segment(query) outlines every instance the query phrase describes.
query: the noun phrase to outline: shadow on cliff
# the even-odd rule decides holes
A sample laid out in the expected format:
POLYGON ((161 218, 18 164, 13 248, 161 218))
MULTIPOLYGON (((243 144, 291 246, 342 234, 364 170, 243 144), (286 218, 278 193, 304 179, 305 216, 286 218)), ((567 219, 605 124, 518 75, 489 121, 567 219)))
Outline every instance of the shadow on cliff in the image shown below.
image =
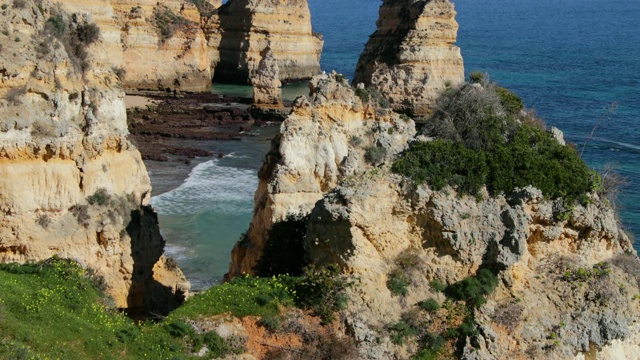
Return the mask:
POLYGON ((249 73, 247 58, 247 53, 249 49, 249 41, 248 37, 251 27, 251 20, 252 16, 248 10, 240 5, 240 1, 236 0, 229 0, 226 4, 222 5, 218 10, 221 32, 221 40, 219 48, 220 58, 220 63, 216 66, 214 74, 213 82, 222 83, 228 83, 244 85, 248 85, 249 73))
POLYGON ((379 28, 383 25, 379 19, 377 25, 378 28, 370 37, 358 61, 353 82, 355 84, 362 82, 367 86, 371 86, 371 80, 375 67, 376 62, 383 63, 391 67, 400 62, 399 56, 401 52, 400 48, 410 31, 416 29, 416 22, 420 15, 429 1, 418 1, 402 5, 393 7, 392 17, 396 20, 397 25, 387 31, 379 28))
POLYGON ((134 261, 131 287, 129 289, 127 314, 135 318, 143 318, 160 315, 166 315, 171 311, 181 305, 185 298, 183 293, 178 290, 174 292, 172 288, 162 284, 153 277, 153 267, 163 254, 165 242, 160 233, 157 215, 150 206, 145 206, 131 211, 131 219, 126 230, 131 239, 132 257, 134 261))

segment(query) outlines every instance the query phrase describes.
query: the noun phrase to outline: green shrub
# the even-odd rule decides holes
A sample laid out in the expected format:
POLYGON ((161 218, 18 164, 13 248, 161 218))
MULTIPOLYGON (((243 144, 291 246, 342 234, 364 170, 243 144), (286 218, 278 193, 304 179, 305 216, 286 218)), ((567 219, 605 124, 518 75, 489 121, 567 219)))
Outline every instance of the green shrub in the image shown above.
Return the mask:
POLYGON ((277 331, 281 328, 283 319, 282 318, 282 317, 278 315, 279 316, 267 316, 263 317, 259 320, 259 324, 267 329, 272 332, 276 332, 277 331))
POLYGON ((154 23, 160 34, 161 42, 164 42, 174 36, 178 31, 184 31, 187 27, 196 25, 187 19, 179 15, 177 15, 170 9, 165 6, 159 6, 154 9, 153 18, 154 23))
MULTIPOLYGON (((45 33, 58 39, 63 44, 68 55, 74 67, 84 73, 89 69, 88 54, 86 48, 98 40, 100 35, 100 29, 95 23, 81 23, 74 27, 70 27, 63 15, 54 12, 45 25, 45 33)), ((44 56, 47 52, 39 51, 39 55, 44 56)))
POLYGON ((363 141, 361 137, 357 136, 352 136, 349 141, 349 143, 350 145, 355 147, 361 145, 363 141))
POLYGON ((355 88, 355 94, 361 99, 363 103, 367 103, 376 105, 382 108, 390 108, 390 103, 377 89, 373 88, 365 88, 367 89, 355 88))
POLYGON ((386 282, 387 287, 393 295, 400 296, 406 296, 408 293, 408 289, 409 281, 403 276, 392 276, 386 282))
POLYGON ((419 302, 417 305, 422 309, 430 313, 431 313, 435 312, 440 309, 440 304, 435 299, 431 298, 419 302))
POLYGON ((6 4, 2 4, 0 7, 2 10, 6 10, 8 7, 8 5, 6 4))
POLYGON ((112 69, 114 73, 118 78, 121 81, 123 81, 126 75, 126 70, 122 67, 116 67, 115 65, 112 69))
POLYGON ((86 205, 75 205, 68 209, 75 217, 78 223, 84 227, 86 228, 89 226, 91 218, 88 211, 88 206, 86 205))
POLYGON ((595 188, 595 177, 576 151, 569 147, 560 145, 553 136, 539 127, 521 124, 503 108, 507 107, 516 112, 521 108, 517 96, 505 94, 506 88, 500 91, 502 95, 498 96, 495 87, 488 85, 481 90, 465 85, 460 89, 444 96, 439 102, 439 108, 425 127, 426 134, 439 139, 431 142, 416 142, 395 161, 392 168, 394 172, 411 178, 418 183, 428 183, 434 190, 441 190, 446 184, 456 188, 460 195, 477 195, 483 186, 494 196, 531 185, 541 190, 545 196, 555 199, 562 198, 569 203, 573 203, 595 188))
POLYGON ((438 351, 431 349, 425 349, 423 348, 418 351, 415 355, 411 357, 411 360, 436 360, 440 359, 440 354, 438 351))
POLYGON ((387 152, 386 148, 379 146, 373 146, 365 148, 365 153, 364 157, 366 162, 370 164, 375 165, 379 164, 383 162, 386 156, 387 152))
POLYGON ((435 351, 440 351, 446 342, 442 335, 430 333, 426 333, 422 339, 426 347, 435 351))
POLYGON ((94 43, 99 39, 100 35, 100 29, 96 24, 92 23, 85 24, 79 24, 76 28, 75 32, 75 36, 80 43, 85 46, 90 45, 94 43))
POLYGON ((166 269, 173 271, 174 270, 178 269, 179 266, 177 262, 173 257, 169 256, 167 258, 166 256, 165 265, 166 269))
POLYGON ((52 222, 50 218, 47 214, 40 214, 36 222, 37 224, 46 229, 51 223, 52 222))
POLYGON ((466 148, 463 144, 440 140, 429 142, 417 142, 411 145, 410 149, 392 165, 392 171, 410 178, 419 183, 427 183, 436 191, 442 190, 447 185, 454 187, 462 194, 477 194, 485 183, 488 175, 487 162, 484 153, 466 148))
POLYGON ((211 3, 206 0, 188 0, 196 6, 201 16, 209 17, 211 16, 215 13, 216 9, 211 3))
POLYGON ((431 281, 430 280, 429 284, 432 289, 438 292, 444 292, 447 287, 447 285, 441 281, 437 279, 435 279, 431 281))
POLYGON ((67 31, 67 25, 64 19, 61 15, 57 15, 49 18, 45 25, 45 31, 58 38, 62 38, 67 31))
POLYGON ((105 188, 100 188, 92 195, 91 195, 86 199, 89 204, 94 205, 102 205, 100 206, 107 204, 110 198, 109 194, 105 188))
POLYGON ((391 337, 391 340, 394 344, 399 345, 406 344, 407 338, 419 335, 419 330, 414 328, 410 326, 404 321, 397 322, 399 323, 392 324, 387 327, 391 337))
POLYGON ((467 337, 471 337, 477 335, 478 333, 477 326, 472 316, 468 316, 465 320, 459 327, 457 331, 463 338, 467 337))
POLYGON ((342 309, 346 306, 347 298, 345 291, 350 285, 343 276, 339 268, 335 265, 331 265, 319 268, 312 265, 305 268, 300 282, 296 285, 297 301, 298 305, 304 308, 311 309, 317 317, 318 315, 324 323, 331 323, 334 319, 334 312, 342 309))
POLYGON ((489 269, 481 269, 475 277, 468 277, 447 287, 445 293, 447 296, 456 300, 463 300, 470 306, 476 308, 480 307, 486 302, 485 295, 489 294, 493 292, 498 283, 497 278, 489 269))
POLYGON ((459 331, 457 329, 453 328, 449 328, 444 331, 443 336, 446 339, 455 339, 459 337, 460 335, 459 331))
POLYGON ((474 71, 469 74, 469 78, 471 83, 481 83, 485 80, 486 76, 486 74, 480 71, 474 71))
POLYGON ((514 116, 518 115, 524 108, 524 103, 522 99, 514 93, 505 88, 501 87, 497 87, 495 90, 499 96, 501 101, 502 106, 509 115, 514 116))
POLYGON ((370 92, 365 89, 357 88, 355 90, 356 97, 357 96, 365 103, 369 102, 371 100, 371 96, 370 92))
POLYGON ((208 348, 211 353, 211 358, 215 359, 220 358, 225 356, 231 352, 230 348, 226 341, 220 335, 214 331, 203 333, 202 338, 202 343, 208 348))
POLYGON ((174 320, 164 324, 166 330, 171 336, 176 337, 182 338, 183 337, 191 334, 195 334, 194 329, 188 324, 181 320, 174 320))

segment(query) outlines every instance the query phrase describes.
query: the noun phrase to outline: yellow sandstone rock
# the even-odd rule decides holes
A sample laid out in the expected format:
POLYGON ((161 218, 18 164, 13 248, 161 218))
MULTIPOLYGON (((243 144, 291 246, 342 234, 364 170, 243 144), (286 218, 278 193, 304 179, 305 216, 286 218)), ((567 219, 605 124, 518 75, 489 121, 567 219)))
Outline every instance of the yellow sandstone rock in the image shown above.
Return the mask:
POLYGON ((149 205, 151 186, 145 167, 136 148, 128 142, 123 92, 105 54, 104 42, 77 40, 78 29, 91 33, 91 24, 83 14, 68 14, 45 2, 37 3, 28 0, 25 9, 12 9, 3 25, 13 37, 20 37, 21 41, 3 42, 0 54, 0 197, 0 261, 7 262, 37 261, 56 256, 72 259, 104 278, 106 293, 112 296, 117 307, 125 308, 140 307, 157 295, 156 309, 165 311, 174 306, 188 293, 189 285, 181 271, 174 267, 165 271, 153 271, 155 264, 166 264, 163 255, 164 241, 160 235, 155 214, 149 205), (158 290, 169 296, 160 297, 158 290), (78 52, 78 45, 87 52, 78 52))

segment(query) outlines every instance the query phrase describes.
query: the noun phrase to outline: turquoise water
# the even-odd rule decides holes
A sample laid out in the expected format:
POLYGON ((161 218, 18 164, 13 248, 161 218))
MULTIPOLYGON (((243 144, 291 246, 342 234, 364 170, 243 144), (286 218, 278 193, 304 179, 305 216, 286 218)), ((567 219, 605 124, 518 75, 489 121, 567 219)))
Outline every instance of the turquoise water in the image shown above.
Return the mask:
POLYGON ((196 141, 176 140, 175 145, 198 146, 214 152, 228 154, 221 159, 213 158, 196 159, 190 166, 171 163, 171 167, 155 162, 147 162, 155 196, 152 199, 152 204, 158 214, 162 235, 167 240, 166 253, 175 258, 191 283, 194 290, 201 290, 219 282, 228 268, 231 250, 241 233, 247 229, 252 216, 253 206, 253 196, 258 184, 256 169, 260 167, 262 161, 270 146, 270 141, 278 127, 272 126, 256 129, 253 137, 247 137, 240 141, 196 141), (190 175, 183 181, 185 172, 190 175))
MULTIPOLYGON (((253 87, 248 85, 223 84, 217 83, 213 83, 211 91, 213 94, 226 95, 243 98, 253 98, 253 87)), ((308 82, 302 82, 300 83, 295 83, 287 84, 282 87, 282 97, 284 101, 292 101, 297 97, 301 95, 309 95, 309 87, 308 82)))
MULTIPOLYGON (((624 223, 636 236, 640 235, 640 46, 640 0, 607 1, 603 0, 492 0, 478 1, 466 0, 456 2, 460 27, 458 43, 462 50, 467 71, 479 70, 489 72, 492 78, 519 94, 549 124, 562 128, 567 139, 582 146, 593 128, 612 102, 618 102, 616 113, 604 117, 592 140, 586 146, 584 159, 596 169, 606 163, 614 163, 629 182, 622 197, 622 216, 624 223)), ((257 183, 256 173, 269 146, 268 138, 274 133, 275 128, 263 128, 260 136, 237 142, 214 142, 206 144, 211 150, 233 154, 222 159, 201 159, 184 183, 183 174, 191 170, 183 164, 168 169, 150 167, 155 194, 165 193, 152 199, 158 212, 162 231, 168 242, 168 254, 175 256, 196 289, 204 288, 220 280, 227 269, 233 244, 248 225, 252 215, 254 193, 257 183)), ((315 30, 324 34, 325 44, 321 62, 323 70, 334 69, 351 79, 359 55, 369 35, 374 31, 380 1, 364 0, 309 0, 315 30)), ((247 91, 237 88, 221 87, 222 92, 247 91)), ((298 85, 303 92, 307 85, 298 85)))

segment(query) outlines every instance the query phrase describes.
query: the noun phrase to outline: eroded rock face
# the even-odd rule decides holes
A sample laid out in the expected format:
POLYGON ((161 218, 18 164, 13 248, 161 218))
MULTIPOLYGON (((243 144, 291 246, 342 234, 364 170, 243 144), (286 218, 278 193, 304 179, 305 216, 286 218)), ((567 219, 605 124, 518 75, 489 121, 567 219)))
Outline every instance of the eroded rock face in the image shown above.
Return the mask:
POLYGON ((114 73, 101 54, 106 52, 99 42, 91 45, 81 44, 87 52, 86 59, 80 61, 77 55, 72 55, 74 46, 51 30, 51 18, 59 19, 64 31, 73 32, 89 24, 83 14, 66 14, 46 2, 27 1, 24 8, 7 10, 6 20, 1 26, 11 35, 0 41, 0 157, 0 260, 4 262, 42 261, 55 255, 75 260, 104 278, 107 292, 120 308, 142 307, 147 299, 157 298, 156 309, 173 307, 188 291, 189 285, 179 269, 165 264, 163 255, 164 241, 160 235, 155 215, 149 204, 151 185, 139 152, 126 140, 127 130, 123 93, 114 73))
POLYGON ((269 231, 274 223, 285 220, 290 216, 304 216, 310 213, 317 201, 323 198, 324 194, 338 185, 342 179, 363 172, 373 166, 365 160, 366 149, 381 148, 380 155, 374 159, 374 166, 385 161, 404 149, 409 138, 415 136, 415 126, 411 119, 403 118, 388 109, 381 109, 375 105, 363 102, 341 75, 319 75, 313 79, 310 99, 301 96, 294 102, 292 112, 281 126, 280 134, 273 140, 271 149, 259 173, 260 181, 255 196, 254 215, 246 238, 235 246, 229 271, 230 277, 246 273, 252 273, 265 245, 269 231))
MULTIPOLYGON (((389 325, 431 315, 418 311, 417 303, 432 298, 455 309, 457 303, 432 287, 434 280, 450 285, 477 274, 480 269, 489 269, 497 275, 497 287, 476 310, 447 310, 451 313, 468 311, 478 334, 464 336, 457 356, 467 359, 527 359, 532 358, 583 359, 592 348, 599 359, 637 353, 640 315, 640 263, 628 237, 620 228, 614 210, 594 192, 567 212, 561 200, 548 200, 535 188, 516 189, 508 194, 490 197, 486 189, 480 197, 459 196, 451 187, 438 192, 392 173, 390 161, 412 141, 433 141, 422 136, 416 140, 413 120, 361 101, 368 98, 366 88, 351 89, 338 74, 313 78, 311 99, 299 98, 276 138, 259 174, 260 182, 255 197, 255 214, 247 235, 233 250, 229 276, 253 272, 269 239, 269 229, 292 219, 306 221, 304 251, 307 261, 315 265, 338 264, 355 282, 348 290, 349 303, 342 313, 342 321, 359 345, 360 359, 408 359, 419 350, 419 341, 393 342, 389 325), (406 294, 393 293, 388 284, 399 270, 407 278, 406 294)), ((458 327, 462 321, 454 316, 447 326, 458 327)))
POLYGON ((279 106, 283 106, 282 99, 281 82, 279 79, 279 68, 277 63, 269 46, 262 53, 262 58, 257 69, 252 72, 250 77, 254 92, 253 101, 255 105, 279 106))
POLYGON ((455 20, 456 13, 452 2, 448 0, 385 0, 380 8, 376 31, 371 36, 358 62, 354 83, 362 83, 377 89, 390 100, 394 109, 420 115, 428 114, 432 111, 438 96, 447 86, 455 86, 464 81, 464 69, 460 49, 454 45, 457 37, 458 24, 455 20))
POLYGON ((422 300, 433 298, 442 303, 446 297, 429 286, 432 279, 450 284, 475 274, 480 266, 499 270, 500 282, 496 291, 475 315, 480 331, 475 348, 469 344, 463 357, 469 359, 536 358, 574 358, 575 354, 589 350, 591 345, 604 347, 613 342, 617 347, 604 349, 603 353, 635 351, 639 303, 632 298, 639 291, 640 265, 628 237, 618 226, 614 211, 593 195, 589 206, 575 206, 567 221, 554 220, 554 202, 543 199, 541 192, 531 187, 517 191, 507 197, 501 196, 478 201, 471 197, 458 197, 453 190, 435 192, 424 186, 417 186, 387 171, 362 173, 342 183, 317 203, 311 215, 304 244, 310 259, 317 264, 336 263, 358 279, 357 286, 350 290, 350 302, 345 318, 367 359, 385 359, 402 354, 416 353, 415 346, 398 347, 380 336, 376 329, 401 320, 401 316, 422 300), (387 287, 387 281, 398 264, 398 258, 411 254, 413 266, 405 270, 410 280, 406 296, 394 296, 387 287), (572 277, 581 272, 593 274, 581 279, 572 277), (594 269, 608 268, 606 275, 594 273, 594 269))
POLYGON ((230 0, 219 9, 219 29, 221 29, 219 48, 220 62, 216 68, 215 77, 216 81, 247 84, 251 72, 257 68, 262 57, 260 54, 266 47, 270 47, 279 67, 280 81, 285 82, 292 82, 309 79, 320 72, 320 58, 323 42, 320 36, 312 32, 310 11, 306 0, 230 0))
POLYGON ((289 82, 308 79, 319 72, 319 62, 322 43, 320 36, 312 33, 310 16, 307 1, 232 0, 223 6, 220 0, 195 2, 182 0, 157 1, 153 0, 120 0, 98 1, 61 0, 62 7, 71 12, 82 13, 90 17, 100 26, 106 51, 99 56, 117 70, 124 86, 127 91, 143 90, 160 91, 170 90, 194 92, 209 91, 214 76, 222 82, 249 84, 251 72, 257 69, 262 58, 260 53, 270 44, 280 70, 280 81, 289 82))
POLYGON ((97 56, 117 70, 126 90, 152 90, 205 91, 209 90, 213 73, 213 66, 217 61, 217 51, 209 46, 209 40, 201 28, 201 14, 192 2, 176 0, 158 2, 154 0, 111 0, 107 1, 89 0, 61 0, 61 5, 69 12, 86 14, 100 27, 105 51, 97 56))

